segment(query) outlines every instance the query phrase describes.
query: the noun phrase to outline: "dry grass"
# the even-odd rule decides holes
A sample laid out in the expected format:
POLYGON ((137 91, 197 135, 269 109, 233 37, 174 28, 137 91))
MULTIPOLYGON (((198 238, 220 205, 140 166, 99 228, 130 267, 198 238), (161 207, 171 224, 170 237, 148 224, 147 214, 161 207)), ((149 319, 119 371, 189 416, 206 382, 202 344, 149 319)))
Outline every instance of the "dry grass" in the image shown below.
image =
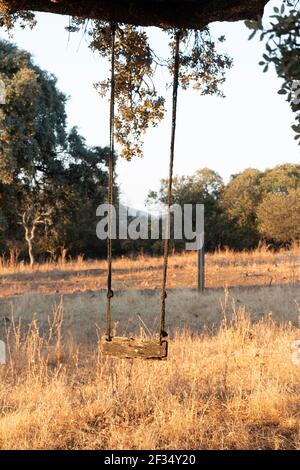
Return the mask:
MULTIPOLYGON (((28 292, 40 292, 44 294, 70 294, 89 291, 97 292, 104 289, 106 285, 106 260, 84 261, 82 256, 75 260, 67 261, 61 259, 56 263, 50 263, 38 264, 32 269, 22 262, 18 264, 13 256, 11 260, 0 260, 0 297, 19 295, 28 292)), ((211 288, 220 288, 238 286, 246 286, 296 284, 300 282, 300 246, 288 251, 272 252, 263 247, 259 251, 236 253, 229 250, 206 254, 206 287, 211 288)), ((139 256, 135 258, 120 258, 113 261, 114 278, 114 287, 120 290, 135 289, 141 290, 160 288, 162 273, 162 257, 139 256)), ((197 262, 195 252, 184 252, 183 254, 171 256, 169 266, 168 286, 172 289, 185 288, 196 288, 197 282, 197 262)))
MULTIPOLYGON (((172 334, 175 330, 189 329, 195 332, 214 331, 219 327, 223 317, 223 310, 230 312, 232 308, 245 307, 252 321, 257 321, 271 312, 275 322, 290 321, 294 325, 298 324, 300 300, 300 286, 292 285, 268 287, 233 288, 224 291, 220 289, 208 290, 201 296, 196 291, 185 289, 169 291, 167 303, 167 327, 172 334)), ((64 318, 63 333, 82 343, 88 343, 97 341, 96 324, 100 329, 100 333, 104 325, 106 298, 106 293, 81 292, 70 295, 61 296, 57 294, 45 295, 38 293, 29 293, 20 295, 13 298, 3 299, 0 303, 0 317, 14 318, 17 323, 21 319, 29 323, 34 316, 39 323, 41 330, 48 330, 48 315, 62 302, 64 307, 64 318)), ((115 294, 111 310, 116 334, 144 334, 143 322, 151 332, 158 331, 160 306, 160 291, 149 291, 130 290, 115 294)))
MULTIPOLYGON (((9 364, 1 369, 0 401, 1 405, 0 430, 0 448, 5 449, 169 449, 300 449, 300 368, 291 362, 291 342, 300 336, 300 330, 290 324, 279 326, 269 317, 253 325, 243 308, 234 309, 230 317, 224 314, 223 322, 215 334, 196 335, 186 331, 177 332, 171 340, 169 361, 145 362, 102 358, 97 347, 77 346, 62 340, 54 321, 51 340, 41 338, 34 323, 22 341, 18 326, 8 332, 9 364)), ((60 313, 55 321, 60 324, 60 313)))
MULTIPOLYGON (((61 270, 55 265, 39 266, 32 272, 25 266, 2 266, 2 295, 0 317, 8 317, 0 332, 7 342, 8 364, 0 367, 0 449, 300 449, 300 366, 292 362, 292 342, 300 338, 300 292, 296 282, 297 274, 285 285, 279 285, 207 290, 202 296, 192 289, 174 289, 183 270, 187 284, 192 278, 193 254, 171 258, 171 288, 168 297, 168 319, 170 334, 170 355, 168 361, 154 362, 111 359, 102 357, 98 347, 98 336, 102 332, 105 301, 104 292, 94 292, 101 280, 85 272, 104 269, 103 263, 67 263, 61 270), (12 295, 8 279, 16 285, 26 283, 30 291, 23 287, 19 289, 21 295, 12 295), (78 274, 79 286, 71 284, 78 274)), ((155 281, 160 260, 151 258, 142 258, 135 260, 119 260, 114 264, 122 278, 121 287, 132 286, 129 276, 140 274, 142 278, 136 289, 123 290, 115 297, 113 313, 116 331, 146 335, 142 321, 153 331, 157 330, 159 292, 144 285, 147 280, 144 274, 149 272, 155 281)), ((290 268, 286 260, 290 253, 281 253, 257 252, 250 254, 219 253, 208 256, 208 269, 227 269, 229 279, 237 279, 237 272, 253 272, 268 266, 286 276, 290 268)))

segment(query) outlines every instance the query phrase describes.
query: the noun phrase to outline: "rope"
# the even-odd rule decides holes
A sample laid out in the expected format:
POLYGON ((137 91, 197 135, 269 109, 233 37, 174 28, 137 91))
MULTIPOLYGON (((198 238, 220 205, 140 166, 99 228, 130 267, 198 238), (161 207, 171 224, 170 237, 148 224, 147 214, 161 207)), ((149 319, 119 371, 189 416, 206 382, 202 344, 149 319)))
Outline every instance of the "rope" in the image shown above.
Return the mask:
MULTIPOLYGON (((110 141, 109 164, 108 195, 108 227, 107 250, 107 263, 108 267, 107 282, 106 324, 106 336, 109 341, 112 339, 111 310, 111 300, 114 294, 112 288, 112 220, 113 188, 114 154, 114 119, 115 97, 115 38, 116 26, 112 22, 111 27, 112 36, 111 37, 111 78, 110 82, 111 86, 110 107, 110 141)), ((168 190, 168 206, 166 236, 164 243, 164 255, 163 274, 161 298, 160 335, 160 342, 167 334, 165 331, 165 312, 167 294, 166 289, 169 248, 170 220, 170 210, 172 203, 172 193, 173 171, 175 140, 177 109, 177 102, 179 78, 179 51, 181 31, 177 31, 176 36, 174 60, 173 87, 172 112, 172 123, 170 153, 168 190)))
POLYGON ((168 208, 166 230, 166 234, 164 242, 164 255, 163 274, 161 296, 160 334, 160 342, 167 334, 165 330, 166 300, 167 296, 166 288, 168 264, 169 248, 170 220, 170 210, 173 198, 172 193, 173 171, 176 126, 177 108, 177 103, 179 79, 180 39, 181 31, 176 31, 176 37, 174 59, 173 84, 172 114, 172 127, 171 132, 170 155, 169 168, 168 191, 168 208))
POLYGON ((110 141, 109 164, 108 189, 108 227, 107 250, 107 263, 108 267, 107 282, 107 292, 106 315, 106 335, 109 342, 112 338, 111 329, 112 331, 111 318, 111 300, 114 294, 112 288, 112 216, 112 212, 111 210, 113 202, 113 182, 114 160, 114 118, 115 96, 115 75, 114 77, 115 69, 115 35, 116 27, 113 22, 111 25, 111 78, 110 83, 111 87, 110 106, 110 141))

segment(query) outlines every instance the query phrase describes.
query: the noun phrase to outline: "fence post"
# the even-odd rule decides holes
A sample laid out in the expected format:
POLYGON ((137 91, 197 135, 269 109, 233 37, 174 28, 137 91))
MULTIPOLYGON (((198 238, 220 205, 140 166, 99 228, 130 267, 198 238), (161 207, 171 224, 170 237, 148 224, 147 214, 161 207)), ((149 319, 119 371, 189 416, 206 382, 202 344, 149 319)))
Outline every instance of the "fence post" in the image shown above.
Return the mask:
POLYGON ((203 243, 197 252, 198 263, 198 292, 204 292, 205 286, 205 245, 204 240, 203 238, 203 243))

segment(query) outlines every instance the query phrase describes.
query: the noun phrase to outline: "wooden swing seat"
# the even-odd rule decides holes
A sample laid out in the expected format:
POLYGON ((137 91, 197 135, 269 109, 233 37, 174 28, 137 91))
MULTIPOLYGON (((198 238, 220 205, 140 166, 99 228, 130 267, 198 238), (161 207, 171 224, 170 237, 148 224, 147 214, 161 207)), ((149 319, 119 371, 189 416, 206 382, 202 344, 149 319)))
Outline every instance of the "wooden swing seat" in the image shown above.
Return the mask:
POLYGON ((103 355, 121 358, 134 358, 158 360, 163 360, 167 358, 168 350, 168 342, 165 340, 161 341, 157 339, 139 339, 131 337, 114 337, 109 340, 105 337, 101 337, 101 351, 103 355))

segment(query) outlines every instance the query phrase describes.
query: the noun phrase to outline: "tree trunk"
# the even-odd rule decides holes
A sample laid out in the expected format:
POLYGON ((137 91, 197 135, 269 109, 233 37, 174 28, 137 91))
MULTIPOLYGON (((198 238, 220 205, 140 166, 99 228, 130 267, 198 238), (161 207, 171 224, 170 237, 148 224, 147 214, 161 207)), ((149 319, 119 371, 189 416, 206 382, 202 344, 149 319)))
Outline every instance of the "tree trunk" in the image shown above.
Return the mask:
POLYGON ((27 240, 28 246, 28 250, 30 262, 30 267, 32 268, 34 264, 34 258, 33 253, 32 242, 29 238, 29 240, 27 240))
POLYGON ((172 0, 148 0, 143 2, 139 0, 59 0, 0 0, 0 13, 14 13, 26 10, 31 11, 49 12, 74 16, 139 25, 144 26, 161 26, 191 28, 201 29, 208 24, 214 21, 234 21, 248 19, 255 19, 258 15, 262 15, 267 0, 172 0))
POLYGON ((33 253, 33 249, 32 242, 34 238, 35 228, 36 227, 34 223, 30 231, 27 224, 25 221, 25 215, 23 218, 23 224, 25 231, 25 237, 28 247, 28 252, 30 263, 30 267, 32 268, 34 264, 35 261, 33 253))

